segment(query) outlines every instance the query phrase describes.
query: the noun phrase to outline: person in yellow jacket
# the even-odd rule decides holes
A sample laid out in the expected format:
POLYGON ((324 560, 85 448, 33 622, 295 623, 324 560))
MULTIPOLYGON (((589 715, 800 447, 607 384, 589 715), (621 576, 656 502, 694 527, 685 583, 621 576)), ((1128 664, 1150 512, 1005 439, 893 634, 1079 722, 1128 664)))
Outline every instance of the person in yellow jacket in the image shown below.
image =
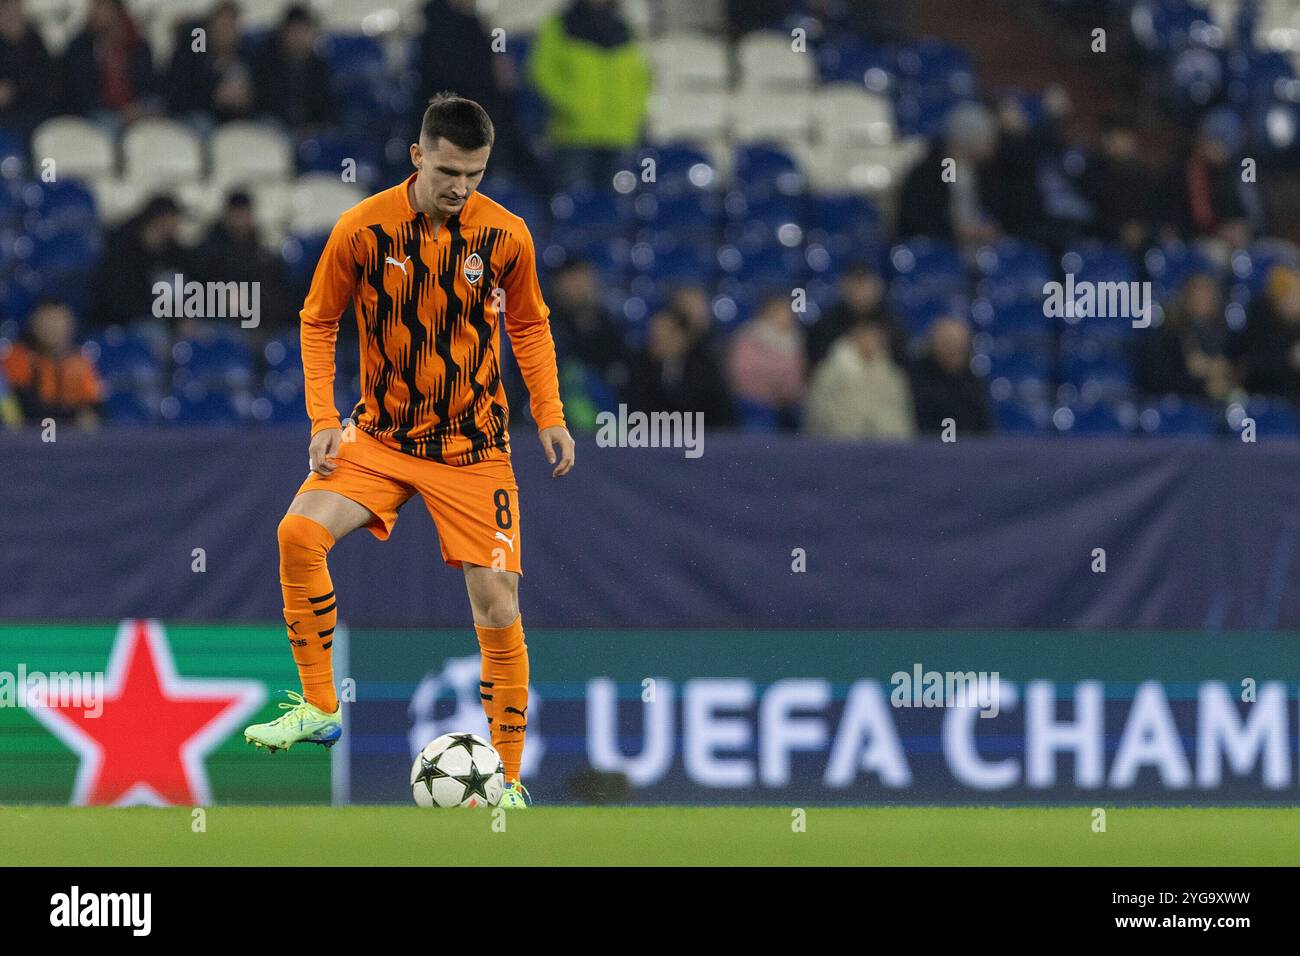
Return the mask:
POLYGON ((652 79, 643 51, 617 10, 614 0, 575 0, 565 11, 545 20, 539 28, 529 60, 529 74, 548 106, 548 138, 556 151, 561 183, 584 182, 608 186, 622 152, 639 145, 652 79))

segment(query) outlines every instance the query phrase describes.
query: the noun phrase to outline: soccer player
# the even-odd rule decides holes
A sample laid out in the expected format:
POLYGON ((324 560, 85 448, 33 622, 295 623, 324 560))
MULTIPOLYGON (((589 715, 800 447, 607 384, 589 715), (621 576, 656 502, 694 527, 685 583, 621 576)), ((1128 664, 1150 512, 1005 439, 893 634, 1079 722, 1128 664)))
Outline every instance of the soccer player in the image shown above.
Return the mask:
POLYGON ((480 104, 442 92, 425 109, 418 142, 409 148, 416 172, 401 184, 370 197, 341 215, 319 260, 301 316, 302 357, 311 430, 310 471, 278 529, 284 616, 304 693, 292 693, 279 719, 246 728, 246 741, 274 752, 304 741, 330 746, 341 736, 341 714, 330 658, 337 603, 326 560, 331 546, 357 528, 366 527, 381 541, 389 536, 401 505, 418 493, 434 519, 444 562, 463 571, 481 652, 481 699, 507 778, 500 806, 521 808, 531 801, 519 778, 526 729, 528 657, 517 600, 521 557, 520 512, 506 429, 508 411, 500 367, 500 319, 505 323, 553 477, 565 476, 574 465, 575 444, 565 425, 548 314, 539 289, 532 238, 523 220, 476 190, 491 152, 494 126, 480 104), (355 307, 361 341, 362 395, 344 429, 333 399, 334 359, 339 319, 350 301, 355 307))

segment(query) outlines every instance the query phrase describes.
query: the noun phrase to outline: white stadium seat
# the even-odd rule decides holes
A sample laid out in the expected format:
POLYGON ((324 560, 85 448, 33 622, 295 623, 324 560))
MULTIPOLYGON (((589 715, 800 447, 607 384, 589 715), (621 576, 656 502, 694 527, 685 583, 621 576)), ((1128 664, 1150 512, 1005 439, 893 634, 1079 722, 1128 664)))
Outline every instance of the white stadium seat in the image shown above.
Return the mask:
POLYGON ((287 136, 275 128, 255 123, 239 121, 224 124, 213 133, 209 141, 212 180, 223 186, 241 185, 290 179, 294 171, 293 147, 287 136))
POLYGON ((739 71, 739 82, 742 87, 783 90, 808 89, 815 85, 817 69, 814 54, 810 47, 801 52, 793 50, 793 38, 790 34, 776 31, 756 31, 743 36, 736 44, 736 54, 739 71))
POLYGON ((913 137, 890 144, 866 147, 832 142, 796 145, 794 149, 808 175, 810 185, 814 191, 823 193, 861 192, 876 195, 892 194, 898 190, 910 169, 924 154, 927 145, 922 137, 913 137))
POLYGON ((505 29, 508 37, 511 33, 528 34, 535 33, 541 22, 548 17, 562 11, 567 5, 567 0, 478 0, 477 7, 481 19, 490 29, 499 27, 505 29))
POLYGON ((145 183, 170 184, 192 181, 201 178, 203 173, 203 154, 200 139, 190 128, 174 120, 157 118, 142 120, 129 127, 123 136, 124 179, 145 183))
POLYGON ((739 92, 731 101, 731 131, 736 140, 741 143, 772 140, 791 142, 807 140, 810 128, 810 96, 805 92, 779 92, 770 90, 759 93, 751 88, 739 92))
POLYGON ((654 40, 649 45, 649 59, 653 70, 656 88, 680 90, 716 90, 729 88, 731 71, 727 48, 723 41, 698 34, 680 34, 654 40))
POLYGON ((888 98, 865 90, 861 85, 852 82, 825 85, 817 90, 812 101, 813 121, 818 138, 822 140, 860 145, 881 145, 893 142, 897 137, 893 107, 888 98))
POLYGON ((329 231, 335 224, 340 215, 366 197, 365 191, 355 184, 342 183, 337 175, 330 173, 309 173, 298 178, 292 187, 289 226, 291 232, 296 235, 310 235, 329 231))
POLYGON ((648 132, 651 139, 659 143, 679 139, 701 140, 716 139, 726 135, 730 120, 730 94, 724 91, 695 91, 689 92, 667 89, 651 93, 648 109, 648 132))
POLYGON ((224 205, 225 192, 208 182, 200 181, 193 181, 179 185, 173 193, 183 211, 181 233, 181 241, 195 245, 203 239, 213 221, 218 218, 224 205))
POLYGON ((389 0, 327 0, 320 7, 321 24, 323 29, 330 32, 376 36, 393 31, 401 25, 408 6, 389 0))
POLYGON ((120 225, 141 209, 151 194, 146 185, 138 182, 130 182, 114 177, 105 177, 88 181, 95 198, 97 211, 101 221, 105 226, 111 228, 120 225))
POLYGON ((110 134, 103 128, 81 117, 66 116, 49 119, 36 128, 32 138, 32 169, 39 177, 45 159, 53 158, 56 176, 71 175, 88 179, 97 179, 111 176, 116 171, 116 150, 110 134))

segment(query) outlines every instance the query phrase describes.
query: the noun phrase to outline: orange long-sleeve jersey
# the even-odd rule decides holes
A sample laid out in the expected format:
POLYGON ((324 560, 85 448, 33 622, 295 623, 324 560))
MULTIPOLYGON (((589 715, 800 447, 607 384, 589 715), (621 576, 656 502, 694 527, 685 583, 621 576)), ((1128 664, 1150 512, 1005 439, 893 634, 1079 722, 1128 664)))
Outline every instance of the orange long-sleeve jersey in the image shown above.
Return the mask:
POLYGON ((300 317, 306 401, 313 432, 340 424, 333 391, 338 323, 349 302, 355 306, 361 350, 362 395, 351 416, 359 428, 396 450, 457 466, 508 453, 508 406, 501 379, 499 321, 502 317, 540 429, 565 424, 559 392, 554 346, 537 276, 533 240, 523 220, 481 193, 472 194, 458 213, 436 230, 426 215, 411 208, 407 180, 359 203, 340 217, 320 258, 300 317))

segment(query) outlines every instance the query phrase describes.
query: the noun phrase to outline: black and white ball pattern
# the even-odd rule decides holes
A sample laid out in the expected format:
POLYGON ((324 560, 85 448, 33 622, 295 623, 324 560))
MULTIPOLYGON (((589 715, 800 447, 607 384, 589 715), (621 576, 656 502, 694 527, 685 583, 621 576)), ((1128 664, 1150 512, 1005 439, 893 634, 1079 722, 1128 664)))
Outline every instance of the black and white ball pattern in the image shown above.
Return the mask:
POLYGON ((414 762, 411 773, 411 787, 416 804, 422 807, 491 807, 497 804, 504 786, 504 769, 500 756, 491 745, 476 735, 467 733, 453 733, 440 736, 425 746, 414 762))

